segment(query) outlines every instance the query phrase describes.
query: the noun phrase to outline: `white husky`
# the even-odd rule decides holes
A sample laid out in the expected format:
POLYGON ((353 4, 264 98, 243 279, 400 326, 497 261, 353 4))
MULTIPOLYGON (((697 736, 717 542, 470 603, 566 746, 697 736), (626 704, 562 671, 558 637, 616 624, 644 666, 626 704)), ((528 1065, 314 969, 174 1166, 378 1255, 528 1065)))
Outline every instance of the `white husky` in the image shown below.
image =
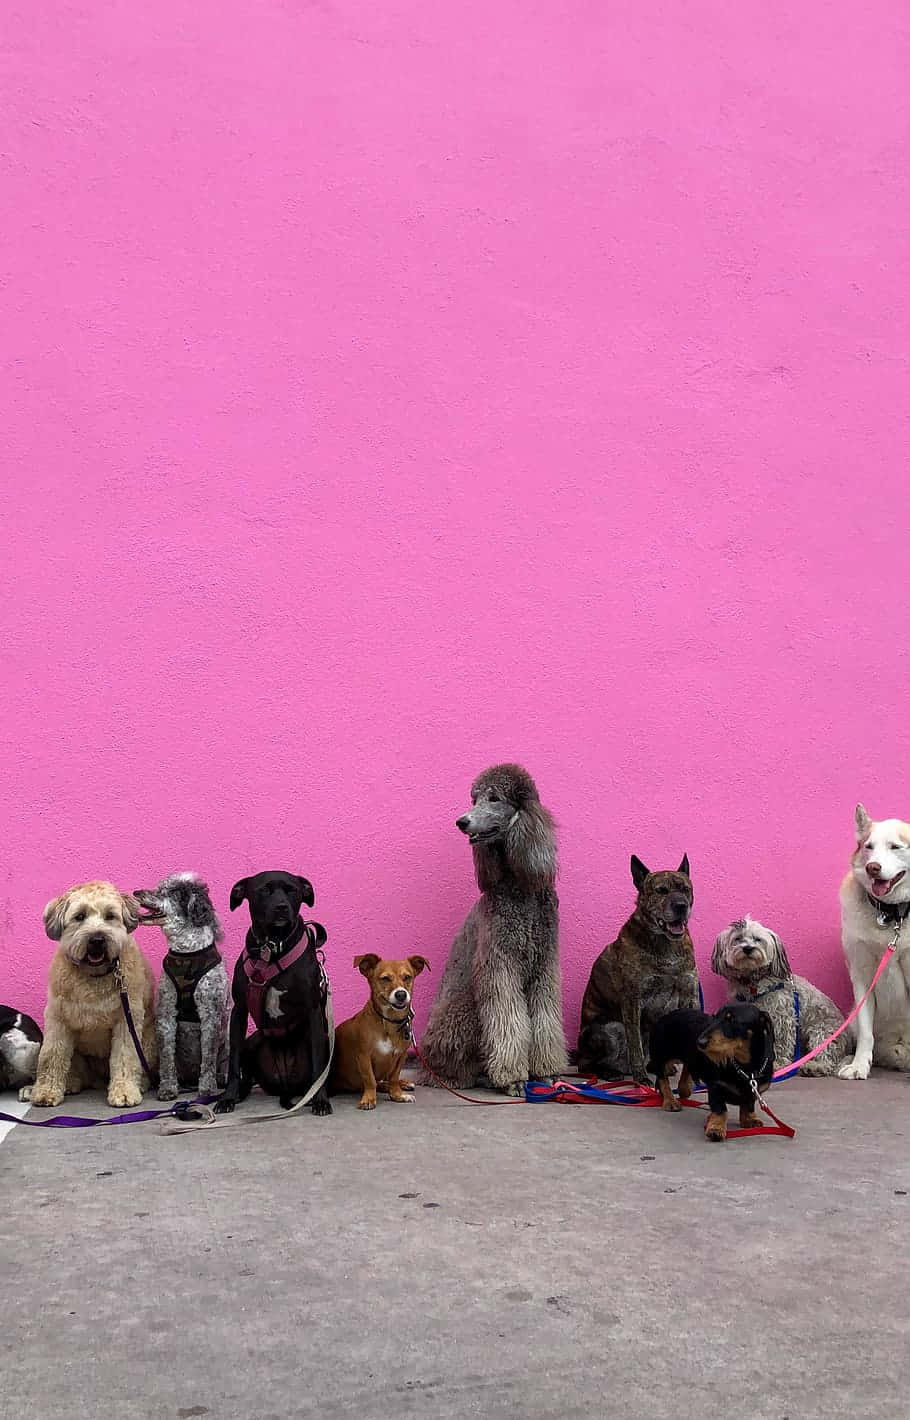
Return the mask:
POLYGON ((872 822, 862 804, 856 807, 857 847, 840 891, 843 947, 854 991, 854 1002, 858 1002, 868 989, 885 947, 897 937, 895 955, 858 1016, 856 1053, 840 1067, 838 1074, 845 1079, 867 1079, 873 1062, 889 1069, 910 1070, 910 867, 910 825, 897 819, 872 822))

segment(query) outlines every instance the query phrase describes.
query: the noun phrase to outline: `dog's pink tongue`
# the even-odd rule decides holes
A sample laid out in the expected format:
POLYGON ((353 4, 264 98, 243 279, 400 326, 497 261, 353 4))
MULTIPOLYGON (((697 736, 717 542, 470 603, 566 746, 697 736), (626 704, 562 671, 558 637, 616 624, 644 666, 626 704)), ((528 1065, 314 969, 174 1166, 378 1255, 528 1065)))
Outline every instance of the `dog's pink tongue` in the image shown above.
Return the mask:
POLYGON ((893 879, 888 880, 880 879, 872 883, 872 893, 877 898, 885 898, 892 885, 893 879))

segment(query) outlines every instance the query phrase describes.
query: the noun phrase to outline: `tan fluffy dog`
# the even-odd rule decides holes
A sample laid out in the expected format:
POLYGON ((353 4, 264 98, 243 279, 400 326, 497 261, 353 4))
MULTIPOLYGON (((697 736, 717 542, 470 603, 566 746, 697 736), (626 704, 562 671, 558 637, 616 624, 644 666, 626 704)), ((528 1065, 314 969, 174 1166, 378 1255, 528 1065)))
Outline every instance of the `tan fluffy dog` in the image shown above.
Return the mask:
POLYGON ((38 1060, 36 1082, 20 1091, 20 1098, 39 1106, 58 1106, 66 1095, 95 1084, 106 1084, 108 1104, 117 1108, 140 1104, 146 1081, 122 1011, 115 967, 119 960, 136 1031, 152 1069, 156 1062, 153 972, 130 934, 139 922, 140 911, 137 901, 105 881, 77 885, 49 903, 43 912, 47 937, 61 943, 50 965, 43 1041, 38 1060))

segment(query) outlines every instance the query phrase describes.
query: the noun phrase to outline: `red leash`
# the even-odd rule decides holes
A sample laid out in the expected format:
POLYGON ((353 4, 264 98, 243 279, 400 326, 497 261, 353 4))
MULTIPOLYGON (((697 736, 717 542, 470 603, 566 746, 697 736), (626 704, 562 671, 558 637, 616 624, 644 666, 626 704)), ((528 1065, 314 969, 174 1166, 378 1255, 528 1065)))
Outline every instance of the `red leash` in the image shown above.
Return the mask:
POLYGON ((523 1104, 527 1101, 523 1098, 519 1098, 499 1100, 478 1100, 462 1093, 450 1086, 442 1079, 436 1073, 427 1063, 420 1050, 412 1033, 411 1044, 417 1057, 428 1074, 432 1076, 438 1085, 459 1099, 470 1104, 484 1106, 514 1104, 523 1104))
MULTIPOLYGON (((596 1076, 578 1076, 585 1081, 587 1089, 599 1089, 605 1095, 619 1086, 622 1090, 622 1097, 615 1098, 610 1102, 646 1108, 660 1107, 663 1103, 661 1093, 649 1086, 631 1084, 625 1081, 598 1082, 596 1076)), ((757 1100, 761 1108, 774 1122, 774 1126, 752 1126, 728 1129, 726 1138, 779 1136, 793 1139, 797 1131, 776 1116, 760 1095, 757 1100)), ((547 1097, 561 1103, 601 1103, 601 1097, 587 1093, 567 1080, 558 1080, 547 1097)), ((684 1107, 705 1110, 709 1108, 704 1102, 689 1099, 678 1101, 684 1107)))

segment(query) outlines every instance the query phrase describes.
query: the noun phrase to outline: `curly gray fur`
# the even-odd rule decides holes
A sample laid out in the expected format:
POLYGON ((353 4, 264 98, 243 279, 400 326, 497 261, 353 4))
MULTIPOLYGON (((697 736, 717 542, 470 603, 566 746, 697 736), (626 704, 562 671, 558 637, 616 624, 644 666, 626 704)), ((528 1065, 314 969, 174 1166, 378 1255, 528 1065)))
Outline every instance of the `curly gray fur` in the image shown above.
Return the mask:
MULTIPOLYGON (((830 998, 804 978, 792 973, 786 951, 779 935, 747 916, 732 923, 717 937, 712 956, 712 971, 729 982, 729 999, 749 1000, 764 1011, 772 1020, 775 1040, 775 1069, 787 1068, 797 1057, 810 1052, 842 1024, 844 1017, 830 998), (794 992, 798 992, 800 1004, 799 1022, 797 1027, 794 992)), ((854 1044, 854 1033, 851 1027, 816 1057, 800 1069, 800 1074, 810 1076, 833 1076, 854 1044)))
MULTIPOLYGON (((533 778, 521 766, 506 764, 487 769, 472 785, 472 809, 456 822, 472 844, 477 882, 482 894, 468 915, 453 944, 420 1047, 428 1065, 447 1085, 464 1089, 484 1078, 493 1086, 518 1097, 528 1078, 549 1079, 567 1070, 568 1062, 563 1027, 558 938, 558 899, 555 891, 556 849, 553 819, 540 802, 533 778)), ((420 1082, 430 1085, 439 1083, 424 1071, 420 1082)))
MULTIPOLYGON (((163 970, 158 983, 156 1013, 160 1073, 158 1097, 162 1101, 176 1099, 181 1085, 204 1094, 216 1094, 226 1084, 230 985, 223 961, 209 969, 194 988, 193 999, 200 1022, 177 1020, 178 993, 169 976, 163 970)), ((194 873, 174 873, 162 880, 154 889, 135 894, 149 915, 141 920, 161 926, 170 952, 179 955, 200 951, 221 941, 224 935, 204 881, 194 873)))

